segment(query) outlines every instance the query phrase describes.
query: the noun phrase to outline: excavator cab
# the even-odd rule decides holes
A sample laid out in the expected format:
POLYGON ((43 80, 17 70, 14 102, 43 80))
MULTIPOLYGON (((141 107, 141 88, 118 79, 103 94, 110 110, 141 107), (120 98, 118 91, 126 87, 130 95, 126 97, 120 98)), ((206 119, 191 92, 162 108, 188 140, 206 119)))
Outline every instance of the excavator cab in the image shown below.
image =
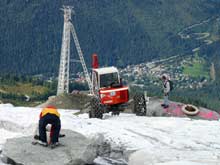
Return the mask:
POLYGON ((110 105, 114 105, 121 104, 127 102, 128 102, 129 97, 128 96, 128 88, 127 86, 123 86, 117 68, 113 67, 107 67, 103 68, 93 69, 93 75, 96 76, 92 78, 93 82, 93 87, 95 95, 99 98, 102 104, 110 105))

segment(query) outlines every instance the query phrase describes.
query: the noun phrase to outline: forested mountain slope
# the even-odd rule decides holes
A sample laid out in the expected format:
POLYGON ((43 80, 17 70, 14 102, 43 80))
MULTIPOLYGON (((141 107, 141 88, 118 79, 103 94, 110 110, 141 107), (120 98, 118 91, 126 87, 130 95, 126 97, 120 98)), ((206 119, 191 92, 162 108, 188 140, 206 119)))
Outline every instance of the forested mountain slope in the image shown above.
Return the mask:
MULTIPOLYGON (((179 54, 191 53, 196 43, 183 40, 177 33, 186 27, 212 17, 218 17, 220 14, 220 0, 146 0, 142 1, 122 0, 52 0, 0 0, 0 72, 5 73, 33 74, 46 73, 58 73, 63 24, 63 14, 60 8, 64 5, 74 5, 76 14, 73 18, 73 20, 86 61, 90 67, 91 54, 95 52, 100 56, 101 65, 115 65, 123 67, 129 64, 135 64, 153 59, 179 54)), ((217 45, 210 48, 203 48, 208 52, 207 57, 219 57, 215 50, 217 45)), ((73 42, 72 47, 71 58, 78 58, 73 42)), ((73 65, 74 71, 80 67, 73 65)))

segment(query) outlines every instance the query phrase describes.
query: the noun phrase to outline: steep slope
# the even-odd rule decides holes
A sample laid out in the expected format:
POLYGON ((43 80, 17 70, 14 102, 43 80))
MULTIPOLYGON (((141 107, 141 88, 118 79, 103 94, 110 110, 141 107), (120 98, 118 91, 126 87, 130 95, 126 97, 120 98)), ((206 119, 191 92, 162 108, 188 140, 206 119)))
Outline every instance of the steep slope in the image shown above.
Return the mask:
MULTIPOLYGON (((101 65, 113 65, 124 66, 128 64, 133 64, 156 58, 178 54, 183 54, 191 51, 193 43, 187 43, 180 38, 177 34, 183 28, 190 25, 213 16, 219 15, 219 1, 201 0, 197 0, 193 1, 189 0, 184 1, 172 0, 158 0, 136 1, 126 0, 128 1, 116 0, 111 1, 105 0, 101 1, 95 0, 87 0, 83 1, 73 0, 55 0, 52 4, 50 0, 39 1, 19 0, 15 1, 9 0, 1 0, 0 5, 0 39, 0 67, 1 73, 9 72, 34 74, 41 73, 53 73, 57 74, 58 70, 63 24, 62 12, 60 10, 62 4, 75 5, 76 15, 73 19, 86 60, 88 65, 90 62, 90 56, 94 51, 100 55, 101 65)), ((74 46, 72 46, 71 58, 78 58, 74 46)), ((73 71, 82 67, 73 65, 73 71)))

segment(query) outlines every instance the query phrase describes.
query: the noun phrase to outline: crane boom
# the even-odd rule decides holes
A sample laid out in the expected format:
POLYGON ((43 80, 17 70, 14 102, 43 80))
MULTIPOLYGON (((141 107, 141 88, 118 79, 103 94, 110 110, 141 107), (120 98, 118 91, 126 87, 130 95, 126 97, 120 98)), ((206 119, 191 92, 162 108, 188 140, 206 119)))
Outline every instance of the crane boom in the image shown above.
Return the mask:
POLYGON ((86 80, 88 84, 90 92, 90 94, 94 94, 93 93, 92 83, 89 75, 88 70, 86 66, 82 51, 80 46, 78 38, 76 32, 74 25, 71 23, 70 22, 70 27, 71 31, 74 41, 76 47, 80 60, 81 63, 83 68, 83 71, 85 75, 86 80))

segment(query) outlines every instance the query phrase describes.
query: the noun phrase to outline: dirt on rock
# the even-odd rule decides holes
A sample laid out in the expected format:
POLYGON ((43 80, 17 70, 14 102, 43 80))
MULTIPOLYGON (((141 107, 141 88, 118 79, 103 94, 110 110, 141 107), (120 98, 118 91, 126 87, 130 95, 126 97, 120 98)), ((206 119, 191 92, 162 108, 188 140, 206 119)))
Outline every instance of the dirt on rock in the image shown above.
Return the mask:
MULTIPOLYGON (((64 94, 57 96, 50 96, 46 102, 36 107, 38 107, 42 108, 48 106, 48 105, 52 105, 60 109, 73 109, 80 110, 81 113, 84 113, 89 111, 90 107, 90 103, 92 96, 91 96, 86 93, 80 92, 81 93, 68 94, 64 94)), ((131 100, 127 103, 127 108, 123 112, 132 113, 133 103, 133 99, 129 99, 131 100)))
POLYGON ((50 96, 46 102, 38 106, 39 107, 45 107, 49 105, 51 105, 55 106, 60 109, 73 109, 82 110, 86 108, 87 108, 91 98, 92 97, 87 94, 83 93, 78 93, 74 94, 64 94, 57 96, 50 96))

